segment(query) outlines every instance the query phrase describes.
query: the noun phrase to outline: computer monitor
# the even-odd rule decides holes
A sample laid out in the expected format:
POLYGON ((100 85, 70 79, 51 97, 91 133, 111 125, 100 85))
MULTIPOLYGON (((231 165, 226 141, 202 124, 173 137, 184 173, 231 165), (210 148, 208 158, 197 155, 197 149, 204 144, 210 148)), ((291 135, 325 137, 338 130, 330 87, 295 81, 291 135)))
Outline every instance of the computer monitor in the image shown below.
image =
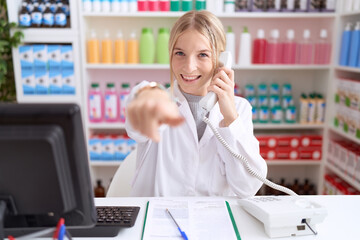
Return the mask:
POLYGON ((94 226, 96 222, 96 213, 94 203, 93 191, 90 178, 87 150, 80 110, 79 106, 74 104, 0 104, 0 202, 0 237, 10 235, 17 236, 55 226, 62 216, 65 220, 65 224, 68 229, 94 226), (1 230, 2 225, 5 231, 1 230))

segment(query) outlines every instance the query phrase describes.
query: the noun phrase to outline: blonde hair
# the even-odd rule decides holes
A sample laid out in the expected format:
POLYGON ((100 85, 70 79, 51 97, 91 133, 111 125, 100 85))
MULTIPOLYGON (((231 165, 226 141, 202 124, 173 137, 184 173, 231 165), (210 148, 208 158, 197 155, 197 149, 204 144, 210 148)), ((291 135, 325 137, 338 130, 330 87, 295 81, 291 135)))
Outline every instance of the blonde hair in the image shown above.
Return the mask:
POLYGON ((202 10, 204 11, 190 11, 186 13, 177 20, 171 30, 169 42, 170 71, 171 86, 173 86, 173 81, 174 73, 173 75, 172 65, 173 51, 176 43, 179 37, 186 31, 190 29, 194 29, 207 38, 210 44, 212 52, 213 72, 218 66, 218 60, 220 52, 225 51, 226 40, 224 28, 221 22, 215 15, 208 11, 202 10))

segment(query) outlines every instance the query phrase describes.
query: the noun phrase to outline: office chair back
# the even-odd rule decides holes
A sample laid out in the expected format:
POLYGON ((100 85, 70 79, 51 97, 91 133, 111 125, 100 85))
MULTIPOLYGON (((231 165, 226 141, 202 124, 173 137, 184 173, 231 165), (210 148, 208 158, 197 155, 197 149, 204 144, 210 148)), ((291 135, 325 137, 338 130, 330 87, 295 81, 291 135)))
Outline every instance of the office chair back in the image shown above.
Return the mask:
POLYGON ((131 183, 135 173, 136 167, 136 163, 137 149, 134 149, 126 158, 121 164, 117 170, 108 189, 106 197, 126 197, 130 196, 131 188, 131 183))

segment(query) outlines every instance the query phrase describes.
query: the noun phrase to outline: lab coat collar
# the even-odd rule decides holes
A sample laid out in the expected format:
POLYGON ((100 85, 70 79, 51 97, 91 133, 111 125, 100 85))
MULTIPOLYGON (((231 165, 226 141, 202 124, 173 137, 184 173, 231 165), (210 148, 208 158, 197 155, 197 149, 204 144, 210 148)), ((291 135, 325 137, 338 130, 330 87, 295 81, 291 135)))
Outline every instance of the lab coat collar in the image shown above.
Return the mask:
POLYGON ((177 83, 177 81, 174 81, 174 99, 178 105, 180 114, 183 115, 186 121, 186 124, 188 124, 191 130, 193 138, 194 141, 196 146, 198 146, 198 139, 196 126, 195 121, 192 114, 191 110, 185 97, 182 93, 177 83))
MULTIPOLYGON (((206 126, 206 128, 202 137, 199 143, 198 139, 196 126, 193 117, 192 113, 185 97, 182 93, 177 83, 177 81, 174 81, 174 96, 178 106, 179 106, 179 110, 182 115, 185 116, 191 116, 191 118, 187 118, 185 117, 186 121, 190 128, 191 129, 194 140, 199 147, 201 147, 207 143, 211 138, 214 134, 209 126, 206 126)), ((219 124, 223 117, 220 111, 219 105, 217 102, 210 112, 209 117, 208 117, 212 124, 214 124, 216 128, 220 125, 219 124)))

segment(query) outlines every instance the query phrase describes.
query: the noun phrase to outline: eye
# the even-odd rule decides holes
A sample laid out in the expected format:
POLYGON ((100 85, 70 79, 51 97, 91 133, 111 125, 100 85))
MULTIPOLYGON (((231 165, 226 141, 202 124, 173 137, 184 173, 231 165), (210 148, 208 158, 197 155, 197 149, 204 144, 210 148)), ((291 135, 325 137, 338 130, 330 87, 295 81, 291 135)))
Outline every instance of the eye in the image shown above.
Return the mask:
POLYGON ((177 51, 173 54, 179 56, 184 56, 185 54, 181 51, 177 51))
POLYGON ((209 55, 205 53, 200 53, 199 56, 203 58, 205 57, 209 57, 209 55))

